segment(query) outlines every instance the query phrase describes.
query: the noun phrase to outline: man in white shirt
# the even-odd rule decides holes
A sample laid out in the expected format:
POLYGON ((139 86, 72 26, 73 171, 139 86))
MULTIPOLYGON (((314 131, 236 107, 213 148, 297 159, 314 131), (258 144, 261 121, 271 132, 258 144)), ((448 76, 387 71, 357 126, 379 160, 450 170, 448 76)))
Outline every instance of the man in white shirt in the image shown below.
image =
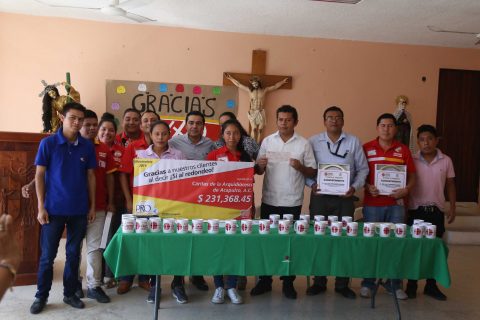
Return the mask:
MULTIPOLYGON (((278 131, 264 139, 261 145, 256 166, 259 174, 265 173, 263 184, 261 211, 261 218, 269 218, 269 214, 279 214, 282 218, 284 214, 294 214, 295 220, 299 218, 303 201, 305 178, 316 176, 316 164, 313 152, 308 140, 296 134, 294 130, 298 122, 298 114, 295 108, 287 104, 277 109, 277 123, 278 131)), ((272 290, 272 276, 260 276, 260 280, 251 291, 252 296, 259 295, 272 290)), ((282 290, 286 298, 296 299, 297 294, 293 286, 294 276, 282 276, 283 284, 282 290)))

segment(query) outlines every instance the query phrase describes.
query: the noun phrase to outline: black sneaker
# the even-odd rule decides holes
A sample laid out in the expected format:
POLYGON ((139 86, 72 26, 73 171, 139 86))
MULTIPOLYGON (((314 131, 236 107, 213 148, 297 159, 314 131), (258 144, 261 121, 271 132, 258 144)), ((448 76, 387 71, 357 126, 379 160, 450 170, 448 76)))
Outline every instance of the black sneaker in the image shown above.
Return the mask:
POLYGON ((44 308, 47 302, 47 299, 43 298, 36 298, 30 308, 30 313, 33 314, 39 314, 44 308))
MULTIPOLYGON (((156 286, 152 286, 146 300, 149 303, 153 303, 151 304, 155 303, 155 296, 156 286)), ((161 289, 160 287, 159 296, 161 293, 161 289)), ((160 295, 159 298, 160 300, 160 295)))
POLYGON ((326 286, 322 286, 317 284, 313 284, 313 285, 306 289, 306 295, 311 296, 317 295, 326 291, 326 286))
POLYGON ((208 286, 203 277, 204 276, 192 276, 190 279, 191 283, 199 290, 204 291, 208 291, 208 286))
POLYGON ((185 292, 184 286, 174 286, 172 290, 172 294, 175 299, 176 297, 177 302, 181 304, 184 304, 188 302, 188 298, 185 292))
POLYGON ((93 288, 88 288, 87 291, 87 297, 91 299, 95 299, 97 302, 102 303, 109 303, 110 301, 110 299, 105 293, 102 289, 101 287, 97 287, 93 288))
POLYGON ((252 289, 250 293, 253 296, 255 296, 263 294, 272 290, 272 284, 264 280, 259 280, 255 287, 253 288, 252 289))
POLYGON ((282 291, 285 297, 289 299, 296 299, 297 297, 297 293, 293 285, 293 282, 289 281, 290 282, 285 282, 284 280, 282 287, 282 291))
POLYGON ((68 297, 64 296, 63 301, 65 303, 75 308, 79 309, 83 309, 85 306, 85 305, 76 295, 72 295, 74 296, 68 297))
POLYGON ((344 297, 350 299, 355 299, 356 297, 356 295, 354 291, 352 291, 349 287, 345 287, 343 288, 335 288, 335 292, 339 293, 340 294, 344 297))
POLYGON ((432 297, 437 300, 442 301, 446 301, 447 299, 447 298, 438 288, 436 284, 432 285, 426 285, 424 289, 424 294, 432 297))
POLYGON ((75 295, 80 299, 86 298, 85 297, 82 287, 81 289, 81 287, 79 288, 75 291, 75 295))
POLYGON ((417 284, 413 285, 409 283, 408 283, 405 291, 406 295, 407 293, 408 299, 415 299, 417 294, 417 284))

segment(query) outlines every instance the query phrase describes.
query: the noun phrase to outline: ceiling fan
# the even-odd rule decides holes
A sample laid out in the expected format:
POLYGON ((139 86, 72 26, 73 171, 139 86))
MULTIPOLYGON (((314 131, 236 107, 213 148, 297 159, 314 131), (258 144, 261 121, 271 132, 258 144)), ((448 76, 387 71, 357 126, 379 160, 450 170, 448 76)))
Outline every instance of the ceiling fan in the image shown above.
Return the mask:
POLYGON ((476 45, 480 45, 480 33, 474 32, 462 31, 450 30, 446 30, 433 26, 427 26, 427 27, 430 31, 437 32, 449 33, 462 34, 466 34, 475 35, 478 40, 477 41, 475 44, 476 45))
POLYGON ((136 1, 140 5, 146 4, 145 1, 128 0, 123 2, 120 5, 119 0, 110 0, 108 5, 103 7, 86 7, 74 6, 60 5, 48 3, 44 1, 38 0, 34 0, 45 5, 52 7, 70 8, 77 9, 93 10, 97 10, 106 15, 123 17, 134 21, 140 23, 157 21, 146 17, 142 16, 128 11, 122 8, 127 6, 134 7, 136 1))

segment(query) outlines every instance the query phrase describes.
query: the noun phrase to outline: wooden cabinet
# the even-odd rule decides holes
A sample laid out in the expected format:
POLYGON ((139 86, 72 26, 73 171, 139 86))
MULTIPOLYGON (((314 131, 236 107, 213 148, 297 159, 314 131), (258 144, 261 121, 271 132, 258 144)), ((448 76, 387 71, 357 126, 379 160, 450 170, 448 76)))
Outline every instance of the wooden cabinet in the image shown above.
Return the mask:
POLYGON ((0 190, 1 194, 0 201, 0 208, 13 217, 14 222, 15 240, 19 245, 22 255, 22 261, 19 267, 15 285, 28 285, 35 284, 37 280, 37 272, 40 253, 39 239, 40 233, 40 226, 36 219, 37 213, 37 205, 36 196, 26 199, 22 198, 21 191, 21 187, 32 180, 35 174, 35 170, 34 161, 40 140, 48 135, 43 134, 27 133, 0 132, 0 190))

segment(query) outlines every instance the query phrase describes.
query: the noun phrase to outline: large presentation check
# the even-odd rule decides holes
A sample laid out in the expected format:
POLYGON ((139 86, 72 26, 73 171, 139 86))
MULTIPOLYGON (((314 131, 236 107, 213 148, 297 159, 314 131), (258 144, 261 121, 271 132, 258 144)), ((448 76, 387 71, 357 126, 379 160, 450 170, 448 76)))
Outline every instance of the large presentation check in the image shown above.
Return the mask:
POLYGON ((253 201, 253 188, 254 162, 220 162, 214 161, 139 159, 134 159, 133 213, 140 215, 158 215, 162 217, 205 218, 231 219, 232 218, 249 217, 253 201))

